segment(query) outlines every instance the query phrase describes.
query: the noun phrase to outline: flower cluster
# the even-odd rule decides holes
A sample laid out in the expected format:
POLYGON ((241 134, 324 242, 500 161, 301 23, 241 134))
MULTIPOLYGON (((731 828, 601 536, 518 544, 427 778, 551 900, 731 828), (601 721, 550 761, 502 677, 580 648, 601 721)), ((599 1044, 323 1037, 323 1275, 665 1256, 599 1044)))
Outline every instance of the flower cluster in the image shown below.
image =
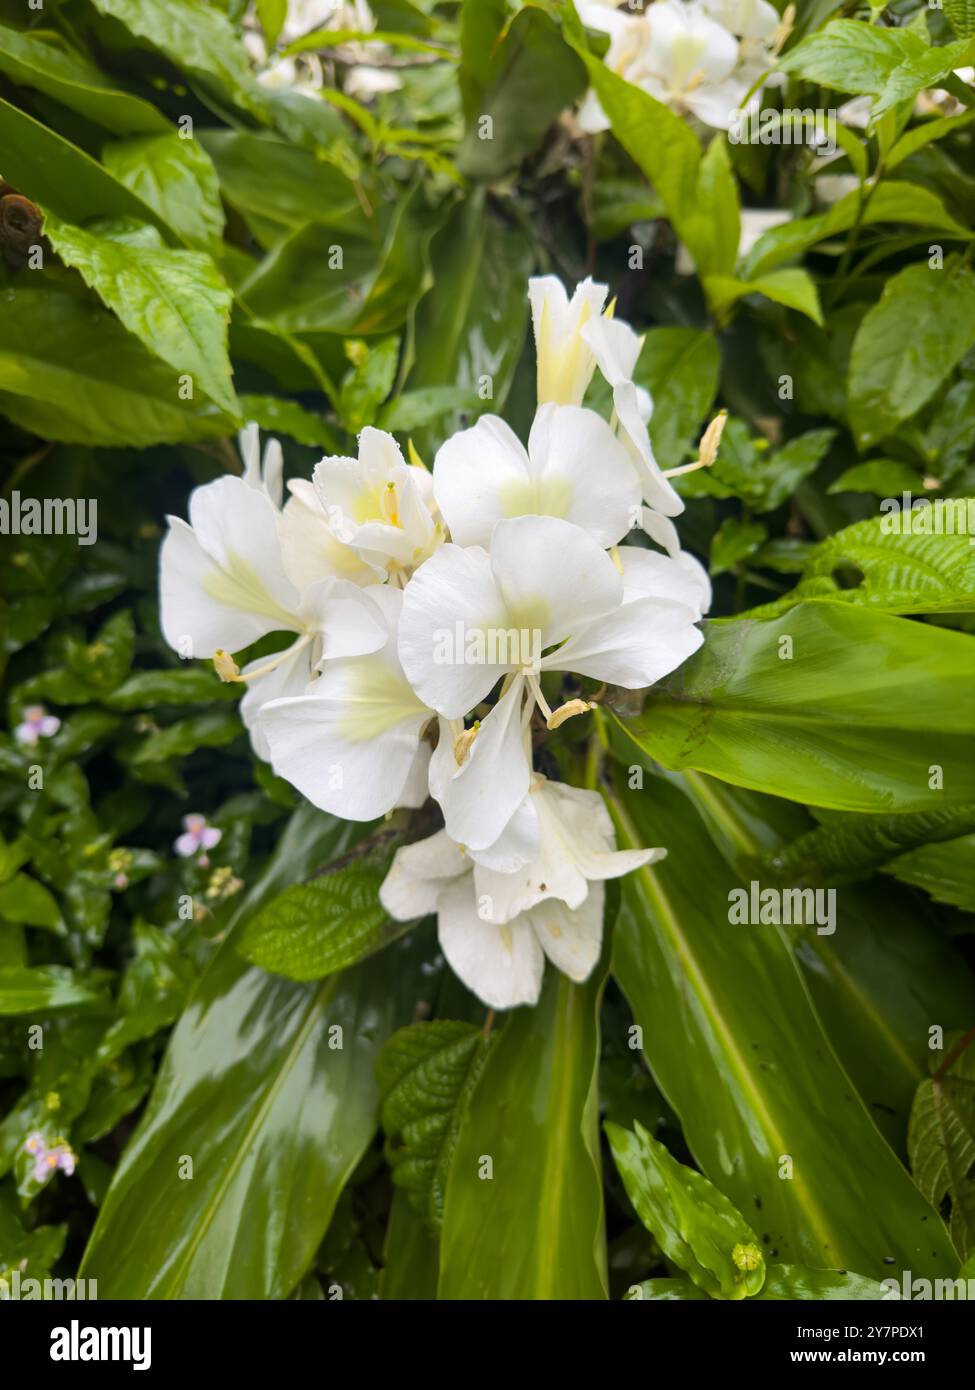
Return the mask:
MULTIPOLYGON (((403 921, 436 910, 443 952, 456 972, 488 1005, 506 1007, 537 1000, 545 956, 576 981, 586 977, 600 955, 603 881, 655 859, 662 850, 616 852, 612 826, 598 794, 548 780, 534 766, 535 745, 569 719, 590 709, 598 683, 642 690, 679 666, 703 641, 697 624, 711 600, 707 575, 680 547, 673 520, 684 504, 655 460, 646 426, 653 403, 632 379, 642 340, 607 307, 607 287, 587 280, 569 298, 559 280, 543 276, 528 285, 537 353, 538 406, 526 446, 499 416, 485 416, 441 445, 431 473, 418 461, 407 463, 391 434, 367 427, 359 437, 358 457, 324 457, 309 480, 291 480, 283 503, 280 452, 272 440, 261 462, 255 426, 243 435, 244 474, 199 486, 189 498, 190 524, 172 517, 161 555, 161 616, 166 640, 184 655, 211 657, 223 679, 247 685, 241 709, 256 751, 315 805, 342 818, 364 821, 435 798, 443 815, 444 829, 399 851, 381 894, 387 912, 403 921), (232 655, 272 633, 291 633, 290 643, 239 668, 232 655), (611 422, 584 403, 597 368, 613 401, 611 422), (622 543, 634 528, 660 547, 622 543)), ((712 460, 721 417, 702 440, 700 464, 712 460)))
POLYGON ((75 1155, 65 1140, 59 1140, 49 1146, 40 1132, 32 1132, 25 1141, 24 1148, 34 1159, 33 1177, 36 1182, 43 1183, 56 1171, 61 1171, 69 1176, 74 1173, 77 1161, 75 1155))
MULTIPOLYGON (((587 27, 609 34, 610 44, 604 62, 618 75, 681 114, 691 114, 707 127, 728 130, 750 91, 769 68, 787 34, 777 11, 767 0, 656 0, 641 12, 616 6, 615 0, 582 0, 577 9, 587 27)), ((579 113, 580 124, 589 134, 606 130, 610 125, 594 93, 589 93, 579 113)))
MULTIPOLYGON (((313 47, 292 56, 269 56, 258 7, 252 5, 245 18, 244 45, 257 66, 257 80, 267 88, 288 90, 300 95, 315 97, 326 84, 322 61, 313 47)), ((376 20, 367 0, 288 0, 277 44, 283 48, 323 31, 369 34, 376 30, 376 20)), ((331 59, 342 63, 344 68, 343 91, 363 102, 381 93, 398 90, 401 84, 396 72, 372 64, 388 54, 386 44, 351 41, 329 47, 331 59)))

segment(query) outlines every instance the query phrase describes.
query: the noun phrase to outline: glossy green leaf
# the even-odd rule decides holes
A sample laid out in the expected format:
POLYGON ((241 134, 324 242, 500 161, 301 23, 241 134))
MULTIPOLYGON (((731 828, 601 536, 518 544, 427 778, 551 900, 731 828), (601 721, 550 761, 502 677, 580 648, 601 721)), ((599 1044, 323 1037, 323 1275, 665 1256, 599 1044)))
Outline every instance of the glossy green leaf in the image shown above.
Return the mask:
POLYGON ((949 904, 970 912, 975 912, 975 835, 967 835, 956 839, 925 845, 903 855, 891 863, 886 870, 901 882, 924 889, 937 902, 949 904))
POLYGON ((476 189, 454 211, 431 245, 434 285, 418 306, 416 324, 417 357, 406 381, 410 391, 451 387, 466 391, 472 399, 463 408, 452 403, 413 437, 422 457, 432 467, 434 451, 450 433, 483 412, 502 413, 524 342, 528 318, 527 280, 534 268, 534 251, 525 230, 516 223, 508 224, 489 206, 483 190, 476 189))
POLYGON ((769 861, 777 874, 800 878, 804 881, 837 883, 845 878, 860 877, 902 855, 910 848, 933 842, 948 841, 975 831, 975 805, 961 804, 908 815, 876 815, 868 817, 838 813, 832 815, 821 824, 775 852, 769 861))
POLYGON ((81 223, 97 217, 128 218, 150 222, 166 233, 167 228, 163 219, 89 155, 8 102, 0 99, 0 146, 3 150, 3 178, 13 187, 59 217, 81 223))
POLYGON ((598 1006, 604 974, 600 969, 583 985, 572 984, 565 976, 549 968, 538 1006, 513 1011, 492 1049, 458 1136, 446 1191, 439 1291, 440 1299, 602 1299, 608 1295, 597 1120, 596 1080, 599 1045, 598 1006))
POLYGON ((169 124, 163 115, 150 103, 114 85, 87 59, 69 49, 47 41, 41 35, 16 30, 0 25, 0 68, 14 83, 35 89, 115 134, 136 134, 168 131, 169 124))
POLYGON ((436 1299, 439 1273, 439 1259, 438 1242, 420 1216, 413 1211, 405 1193, 399 1191, 393 1196, 383 1253, 384 1265, 379 1288, 380 1297, 384 1300, 432 1301, 436 1299))
POLYGON ((643 714, 622 724, 642 750, 670 769, 697 769, 737 785, 837 810, 911 812, 975 800, 975 711, 968 697, 972 659, 971 637, 840 604, 804 604, 767 623, 749 619, 707 625, 705 645, 680 671, 651 690, 643 714))
POLYGON ((652 328, 645 336, 634 374, 635 382, 649 392, 655 406, 648 427, 656 459, 662 468, 678 467, 690 456, 717 393, 720 359, 717 342, 712 333, 692 328, 652 328))
MULTIPOLYGON (((860 885, 845 884, 835 891, 835 930, 831 935, 801 928, 792 933, 795 954, 828 1037, 878 1127, 898 1153, 906 1156, 907 1123, 915 1091, 927 1068, 931 1018, 943 1019, 945 1028, 964 1026, 975 1013, 975 986, 957 951, 904 894, 890 891, 880 881, 871 880, 860 885)), ((754 879, 762 885, 844 884, 843 873, 819 875, 788 859, 793 845, 801 844, 810 817, 797 806, 688 772, 673 780, 693 802, 721 855, 747 885, 754 879)), ((872 822, 919 821, 921 817, 848 817, 834 812, 831 823, 856 822, 869 827, 872 822)))
POLYGON ((921 480, 916 470, 901 461, 879 457, 847 468, 826 490, 831 494, 841 494, 847 492, 869 493, 879 497, 897 497, 904 491, 912 491, 920 486, 921 480))
POLYGON ((260 427, 276 437, 286 435, 306 446, 323 448, 327 453, 336 454, 341 452, 336 431, 319 416, 305 409, 296 402, 281 397, 245 394, 239 397, 241 414, 244 419, 256 422, 260 427))
MULTIPOLYGON (((389 952, 368 967, 312 985, 297 985, 246 966, 237 955, 233 930, 197 986, 172 1037, 148 1107, 114 1177, 82 1264, 82 1277, 97 1278, 100 1296, 134 1298, 280 1298, 288 1295, 308 1268, 343 1187, 374 1133, 378 1101, 372 1069, 379 1045, 398 1020, 397 973, 413 1002, 417 977, 389 952)), ((294 816, 267 871, 235 915, 238 925, 267 898, 348 843, 350 828, 306 806, 294 816)))
POLYGON ((231 368, 227 348, 227 330, 232 296, 211 259, 202 253, 167 249, 158 240, 153 244, 133 244, 118 225, 102 225, 96 230, 85 230, 47 214, 44 230, 64 263, 74 268, 129 330, 174 370, 173 392, 174 396, 184 376, 231 416, 240 410, 231 383, 231 368))
POLYGON ((704 277, 704 288, 714 310, 724 310, 746 295, 758 294, 785 306, 799 311, 818 324, 823 324, 822 312, 815 283, 806 271, 796 268, 771 271, 748 280, 740 280, 728 275, 708 275, 704 277))
POLYGON ((935 193, 919 185, 886 179, 871 190, 868 197, 857 190, 843 196, 827 212, 787 222, 764 233, 743 260, 738 272, 741 277, 751 279, 767 273, 785 262, 802 255, 818 243, 846 232, 859 220, 865 226, 889 223, 902 223, 944 232, 957 239, 970 239, 972 231, 952 217, 935 193))
POLYGON ((583 94, 586 82, 580 61, 564 43, 554 20, 539 6, 527 5, 508 22, 504 6, 487 4, 466 7, 461 22, 461 75, 468 126, 457 160, 461 172, 471 178, 494 179, 508 171, 534 150, 555 118, 583 94))
POLYGON ((696 813, 678 789, 657 778, 642 791, 628 791, 626 773, 619 774, 609 801, 620 847, 664 845, 668 858, 624 878, 621 911, 614 938, 613 971, 642 1030, 643 1048, 655 1080, 681 1121, 689 1149, 705 1174, 755 1226, 768 1259, 855 1270, 882 1279, 889 1257, 901 1268, 945 1273, 954 1257, 937 1218, 880 1135, 836 1059, 810 1002, 781 926, 733 926, 729 920, 729 895, 741 882, 719 857, 696 813))
POLYGON ((0 1016, 36 1015, 39 1019, 54 1011, 73 1010, 107 1010, 107 1000, 87 985, 70 970, 56 966, 30 968, 6 967, 0 970, 0 1016))
POLYGON ((386 1154, 391 1167, 393 1182, 407 1194, 412 1206, 434 1230, 442 1226, 445 1189, 461 1121, 487 1059, 491 1038, 474 1024, 437 1020, 410 1026, 395 1033, 384 1046, 376 1066, 382 1098, 381 1120, 387 1135, 386 1154))
POLYGON ((850 367, 850 417, 861 448, 869 447, 891 434, 897 424, 913 415, 936 391, 975 342, 975 274, 958 259, 949 259, 940 271, 931 270, 926 263, 909 265, 887 281, 881 299, 867 311, 854 341, 850 367), (900 327, 910 322, 910 333, 905 337, 900 327))
POLYGON ((632 1131, 607 1123, 606 1130, 613 1156, 631 1201, 643 1223, 654 1236, 665 1257, 689 1274, 694 1283, 712 1298, 736 1301, 759 1292, 765 1279, 765 1262, 753 1230, 727 1198, 701 1174, 679 1162, 637 1122, 632 1131))
POLYGON ((773 1265, 769 1266, 765 1283, 758 1297, 759 1301, 879 1301, 888 1297, 888 1290, 883 1283, 846 1271, 809 1268, 798 1265, 773 1265))
POLYGON ((60 910, 54 897, 43 885, 24 873, 17 873, 0 887, 0 918, 23 925, 57 930, 63 927, 60 910))
POLYGON ((159 215, 188 245, 204 251, 219 246, 223 234, 224 216, 217 177, 212 161, 199 141, 169 133, 106 143, 102 150, 102 161, 113 175, 159 215))

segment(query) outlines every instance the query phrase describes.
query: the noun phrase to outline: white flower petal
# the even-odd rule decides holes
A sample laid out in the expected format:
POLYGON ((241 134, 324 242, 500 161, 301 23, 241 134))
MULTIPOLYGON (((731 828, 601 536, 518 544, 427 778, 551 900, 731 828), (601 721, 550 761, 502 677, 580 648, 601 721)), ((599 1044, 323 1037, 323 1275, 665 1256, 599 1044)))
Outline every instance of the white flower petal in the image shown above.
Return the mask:
MULTIPOLYGON (((270 750, 265 733, 259 722, 259 714, 264 705, 273 700, 303 696, 313 676, 310 657, 311 646, 295 644, 290 655, 276 667, 248 683, 239 707, 242 720, 249 732, 255 754, 264 761, 270 761, 270 750)), ((244 665, 242 673, 245 677, 270 662, 271 658, 266 655, 244 665)))
POLYGON ((601 313, 608 293, 608 286, 593 282, 590 277, 577 285, 570 301, 561 282, 556 277, 549 275, 528 280, 537 359, 537 403, 580 404, 591 379, 595 364, 592 352, 579 332, 584 324, 601 313))
POLYGON ((279 515, 277 524, 281 542, 283 563, 288 577, 301 591, 325 577, 336 576, 361 585, 374 585, 377 577, 373 568, 365 564, 355 551, 336 539, 330 527, 324 510, 312 483, 306 480, 291 480, 288 485, 292 495, 279 515))
POLYGON ((622 581, 604 549, 581 528, 559 518, 528 516, 498 522, 492 537, 490 562, 512 626, 526 633, 539 633, 542 647, 547 647, 617 607, 622 597, 622 581))
POLYGON ((482 724, 462 764, 457 767, 449 737, 444 739, 445 726, 441 724, 441 738, 431 763, 430 790, 441 806, 447 830, 452 838, 474 852, 488 849, 498 841, 528 792, 531 778, 531 770, 521 727, 523 680, 518 676, 482 724))
POLYGON ((623 604, 613 613, 576 632, 558 651, 542 661, 542 669, 567 670, 632 689, 645 688, 675 669, 703 643, 703 635, 694 624, 694 614, 687 606, 664 599, 642 598, 623 604))
POLYGON ((306 627, 317 632, 321 641, 321 661, 368 654, 380 650, 388 639, 388 627, 377 598, 380 588, 364 589, 346 580, 330 578, 314 583, 303 596, 302 614, 306 627))
POLYGON ((668 516, 678 515, 685 509, 683 501, 663 474, 654 456, 645 420, 641 412, 638 391, 633 382, 622 382, 613 388, 614 407, 623 433, 622 437, 637 470, 643 498, 656 510, 668 516))
POLYGON ((640 490, 636 472, 625 450, 604 420, 594 412, 583 407, 546 405, 537 411, 528 442, 532 479, 523 497, 509 499, 505 516, 534 514, 560 517, 586 530, 604 548, 616 544, 632 525, 639 506, 640 490))
POLYGON ((459 848, 442 829, 429 838, 399 848, 380 890, 379 897, 384 910, 396 921, 407 921, 436 911, 438 898, 449 881, 470 872, 471 865, 459 848))
POLYGON ((298 593, 284 571, 276 527, 277 511, 265 493, 246 484, 241 478, 225 477, 194 490, 189 501, 190 521, 199 543, 227 576, 227 583, 216 596, 226 602, 234 601, 227 597, 233 592, 238 606, 247 605, 251 611, 277 617, 295 612, 299 599, 298 593))
POLYGON ((471 860, 500 874, 513 874, 538 856, 540 838, 538 817, 530 794, 524 798, 497 840, 486 848, 476 851, 468 847, 468 853, 471 860))
POLYGON ((605 890, 601 883, 594 883, 583 903, 573 910, 557 899, 548 899, 529 911, 520 921, 528 920, 545 954, 557 968, 577 983, 589 978, 601 955, 605 890))
POLYGON ((482 654, 492 655, 488 635, 506 631, 510 625, 487 553, 478 547, 464 548, 446 544, 415 571, 405 590, 399 630, 399 656, 408 679, 423 702, 448 718, 461 718, 485 698, 509 666, 477 660, 477 650, 468 646, 468 638, 482 642, 482 654))
POLYGON ((660 598, 683 604, 691 613, 694 621, 699 620, 710 605, 710 584, 706 574, 694 558, 686 554, 672 557, 637 546, 621 546, 617 553, 623 568, 624 604, 638 598, 660 598))
POLYGON ((449 885, 441 894, 438 907, 438 934, 441 947, 450 966, 467 987, 491 1008, 502 1009, 536 1003, 540 992, 544 967, 544 956, 539 940, 527 918, 499 926, 483 921, 478 915, 472 880, 466 877, 449 885))
POLYGON ((193 657, 212 657, 217 650, 239 651, 261 637, 278 630, 298 630, 297 616, 279 610, 268 595, 257 590, 258 579, 254 577, 254 587, 244 587, 204 550, 192 528, 179 518, 169 517, 169 530, 161 546, 159 585, 160 623, 165 640, 171 647, 193 657))
POLYGON ((506 504, 521 497, 530 486, 529 460, 525 449, 509 426, 497 416, 486 415, 470 428, 454 434, 438 450, 434 465, 433 478, 436 500, 453 541, 461 546, 488 545, 495 522, 505 516, 517 514, 506 510, 506 504))

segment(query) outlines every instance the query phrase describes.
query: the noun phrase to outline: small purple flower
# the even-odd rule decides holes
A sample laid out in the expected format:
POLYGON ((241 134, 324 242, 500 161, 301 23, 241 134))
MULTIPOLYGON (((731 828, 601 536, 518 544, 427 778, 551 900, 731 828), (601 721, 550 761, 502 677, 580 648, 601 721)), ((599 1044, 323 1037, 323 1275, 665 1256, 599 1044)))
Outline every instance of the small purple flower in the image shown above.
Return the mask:
POLYGON ((174 843, 175 852, 180 856, 188 858, 200 852, 200 864, 205 867, 208 862, 206 851, 216 846, 222 838, 222 830, 209 825, 202 814, 190 814, 182 818, 184 832, 174 843))
POLYGON ((40 737, 48 738, 56 734, 61 726, 61 722, 58 717, 48 714, 44 706, 34 705, 25 708, 23 722, 17 726, 14 732, 16 739, 21 743, 31 747, 36 746, 40 737))
POLYGON ((76 1157, 66 1142, 60 1141, 48 1148, 41 1133, 34 1132, 26 1139, 24 1147, 35 1158, 33 1176, 38 1183, 46 1182, 53 1172, 59 1170, 70 1176, 74 1173, 76 1165, 76 1157))

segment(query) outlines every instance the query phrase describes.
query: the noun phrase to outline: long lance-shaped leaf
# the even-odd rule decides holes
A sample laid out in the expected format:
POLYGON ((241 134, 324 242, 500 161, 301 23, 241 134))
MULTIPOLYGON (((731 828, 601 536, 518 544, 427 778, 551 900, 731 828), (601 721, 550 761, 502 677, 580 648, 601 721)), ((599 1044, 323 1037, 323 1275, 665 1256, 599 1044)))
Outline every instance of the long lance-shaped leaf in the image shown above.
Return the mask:
POLYGON ((447 1186, 441 1250, 440 1299, 604 1299, 608 1294, 597 1122, 596 1072, 599 1050, 598 1006, 606 971, 603 964, 584 985, 576 985, 549 966, 539 1005, 512 1013, 488 1059, 457 1139, 447 1186))
POLYGON ((688 1145, 703 1171, 755 1224, 769 1259, 835 1269, 844 1268, 881 1280, 895 1267, 944 1276, 956 1261, 946 1231, 876 1128, 831 1049, 811 1004, 781 926, 731 926, 728 892, 741 886, 710 842, 700 818, 676 788, 659 779, 647 791, 627 791, 625 775, 618 774, 608 798, 621 847, 665 844, 670 853, 658 866, 640 869, 623 880, 623 903, 614 938, 613 970, 643 1031, 643 1049, 657 1083, 681 1119, 688 1145))
POLYGON ((901 618, 828 604, 799 606, 773 622, 742 620, 707 624, 707 643, 678 673, 653 689, 642 715, 622 724, 641 749, 670 769, 701 771, 735 784, 817 806, 850 811, 920 811, 975 800, 975 704, 970 695, 975 644, 970 635, 937 629, 901 618))
MULTIPOLYGON (((97 1279, 102 1297, 149 1298, 285 1298, 303 1276, 325 1231, 345 1182, 373 1136, 379 1104, 372 1069, 382 1039, 410 1014, 400 1002, 404 992, 415 996, 419 974, 392 950, 364 966, 313 985, 299 985, 247 966, 236 953, 232 931, 197 987, 173 1035, 149 1107, 118 1168, 83 1261, 85 1277, 97 1279)), ((351 828, 305 806, 294 817, 270 867, 238 914, 238 922, 262 900, 347 846, 351 828)))

